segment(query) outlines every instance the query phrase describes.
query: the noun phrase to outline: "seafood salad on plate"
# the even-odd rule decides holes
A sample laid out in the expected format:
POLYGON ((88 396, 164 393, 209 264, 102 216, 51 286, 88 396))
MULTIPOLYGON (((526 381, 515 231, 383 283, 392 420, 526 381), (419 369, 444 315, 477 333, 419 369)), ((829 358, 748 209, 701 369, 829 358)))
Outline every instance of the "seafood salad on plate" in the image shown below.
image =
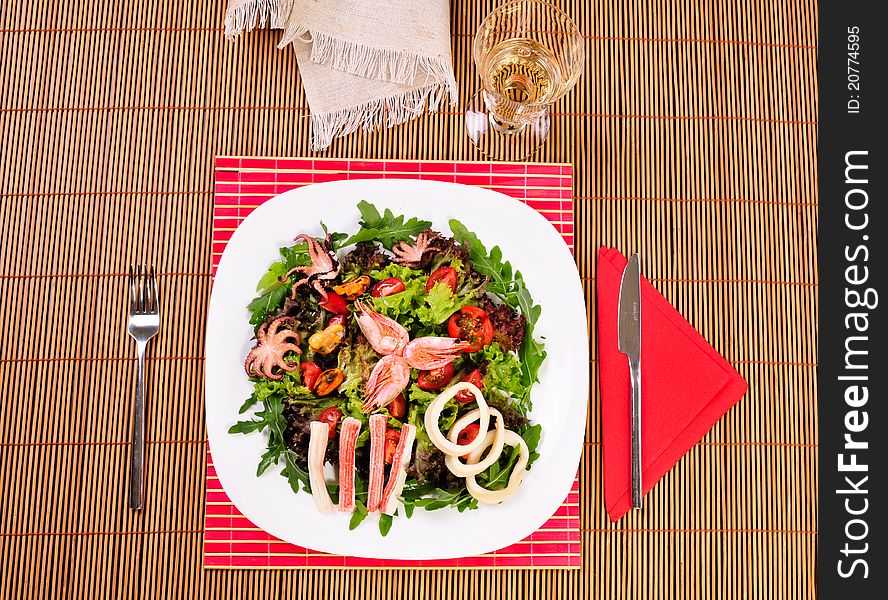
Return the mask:
POLYGON ((531 390, 546 356, 543 343, 532 335, 540 312, 520 275, 495 247, 489 249, 457 220, 449 220, 450 235, 433 231, 430 222, 393 214, 362 201, 356 234, 329 232, 322 222, 316 232, 295 235, 295 244, 280 248, 280 260, 270 265, 257 286, 258 295, 248 306, 256 341, 243 366, 254 390, 239 411, 251 415, 230 428, 229 434, 267 434, 268 447, 259 459, 257 477, 276 464, 294 492, 310 492, 319 512, 351 512, 350 529, 359 526, 369 513, 378 513, 380 533, 387 534, 395 516, 411 517, 415 509, 475 509, 481 504, 499 504, 515 493, 536 458, 542 428, 530 422, 531 390))

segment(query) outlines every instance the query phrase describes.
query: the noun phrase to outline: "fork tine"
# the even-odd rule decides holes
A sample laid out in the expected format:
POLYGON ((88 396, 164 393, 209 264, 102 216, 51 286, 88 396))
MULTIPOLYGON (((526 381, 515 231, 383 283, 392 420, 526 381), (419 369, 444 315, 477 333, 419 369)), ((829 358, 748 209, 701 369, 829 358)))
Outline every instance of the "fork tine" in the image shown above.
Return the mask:
POLYGON ((159 306, 157 290, 157 286, 155 270, 154 266, 151 267, 151 271, 152 293, 153 291, 152 300, 152 306, 155 313, 159 312, 159 306))
POLYGON ((154 282, 150 266, 146 265, 145 268, 145 313, 152 313, 154 309, 153 304, 154 282))
POLYGON ((137 313, 142 314, 144 311, 144 282, 142 265, 138 263, 137 268, 137 280, 138 290, 137 313))
POLYGON ((137 308, 137 293, 135 272, 135 268, 131 263, 129 273, 130 297, 129 310, 130 314, 135 313, 137 308))
POLYGON ((149 312, 149 292, 148 288, 149 284, 148 277, 148 271, 147 267, 144 263, 142 266, 142 286, 141 307, 141 311, 143 314, 149 312))

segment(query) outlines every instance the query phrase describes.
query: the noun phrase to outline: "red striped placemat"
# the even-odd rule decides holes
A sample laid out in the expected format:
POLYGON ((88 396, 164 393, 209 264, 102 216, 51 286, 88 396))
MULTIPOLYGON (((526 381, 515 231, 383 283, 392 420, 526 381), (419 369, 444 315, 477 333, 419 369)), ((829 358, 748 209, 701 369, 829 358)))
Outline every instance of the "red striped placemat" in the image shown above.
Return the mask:
MULTIPOLYGON (((390 178, 423 179, 468 184, 495 190, 524 202, 544 215, 562 235, 573 252, 572 166, 568 164, 534 164, 434 161, 372 161, 310 158, 218 157, 215 162, 215 190, 212 237, 212 268, 214 273, 226 245, 236 227, 257 207, 271 198, 288 190, 310 184, 345 179, 390 178)), ((484 555, 454 559, 409 561, 370 559, 321 553, 282 541, 260 529, 241 514, 228 497, 218 480, 208 447, 204 552, 205 568, 549 568, 579 568, 581 563, 578 480, 557 512, 537 531, 513 545, 484 555)))

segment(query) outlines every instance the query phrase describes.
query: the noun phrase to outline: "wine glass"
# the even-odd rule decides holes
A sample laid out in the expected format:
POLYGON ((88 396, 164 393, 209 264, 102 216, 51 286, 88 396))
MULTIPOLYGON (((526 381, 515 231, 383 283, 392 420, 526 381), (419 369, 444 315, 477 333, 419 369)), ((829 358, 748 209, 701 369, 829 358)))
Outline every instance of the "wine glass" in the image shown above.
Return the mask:
POLYGON ((476 147, 487 157, 497 160, 520 160, 533 154, 546 139, 550 130, 550 119, 547 107, 567 93, 577 82, 581 74, 585 55, 583 37, 575 23, 560 9, 543 0, 514 0, 501 5, 484 19, 474 39, 473 57, 482 81, 482 89, 472 97, 465 113, 466 131, 476 147))

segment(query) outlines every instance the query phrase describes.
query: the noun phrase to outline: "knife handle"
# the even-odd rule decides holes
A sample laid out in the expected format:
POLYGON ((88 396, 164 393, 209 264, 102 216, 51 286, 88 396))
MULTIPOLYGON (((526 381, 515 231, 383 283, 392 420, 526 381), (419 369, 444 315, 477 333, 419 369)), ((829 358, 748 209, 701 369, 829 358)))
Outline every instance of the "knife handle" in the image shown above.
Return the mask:
POLYGON ((642 487, 641 424, 641 376, 640 361, 630 361, 631 387, 631 461, 632 507, 639 510, 642 506, 642 487))

